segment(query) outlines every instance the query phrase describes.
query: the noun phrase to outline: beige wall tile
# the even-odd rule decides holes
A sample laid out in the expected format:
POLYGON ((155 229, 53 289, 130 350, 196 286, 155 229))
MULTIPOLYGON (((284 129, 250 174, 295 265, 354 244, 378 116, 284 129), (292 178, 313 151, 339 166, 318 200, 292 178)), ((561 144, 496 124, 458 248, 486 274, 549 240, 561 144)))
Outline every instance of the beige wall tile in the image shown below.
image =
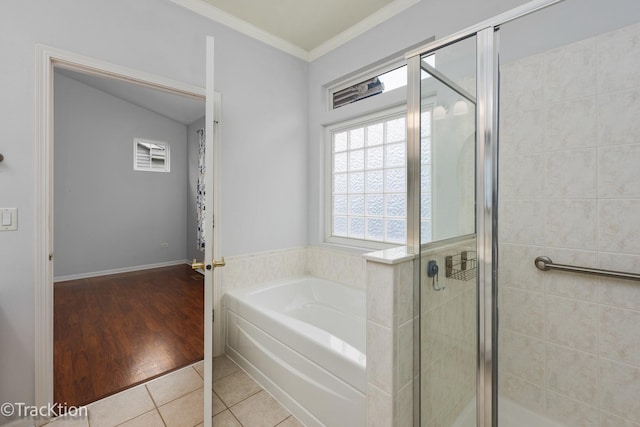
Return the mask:
POLYGON ((545 162, 545 158, 544 154, 530 154, 519 156, 512 156, 501 158, 500 194, 504 199, 525 198, 539 198, 544 196, 545 180, 545 175, 542 173, 545 162))
POLYGON ((524 108, 540 107, 545 105, 544 90, 545 76, 544 62, 545 58, 543 54, 530 56, 521 60, 506 64, 501 67, 501 73, 503 77, 501 81, 501 90, 504 97, 509 99, 509 103, 511 107, 520 109, 524 108))
POLYGON ((532 292, 511 288, 504 288, 502 295, 502 302, 500 308, 500 317, 501 327, 510 330, 533 337, 544 338, 545 330, 544 324, 545 320, 544 310, 545 298, 543 293, 532 292))
MULTIPOLYGON (((560 273, 542 273, 544 277, 544 281, 547 293, 555 295, 596 302, 599 282, 596 277, 581 274, 564 272, 560 273)), ((598 253, 594 251, 588 251, 553 248, 546 248, 544 253, 556 263, 592 267, 597 265, 598 253)))
POLYGON ((640 68, 640 43, 637 41, 640 36, 640 26, 635 24, 607 34, 598 37, 598 90, 604 92, 609 91, 613 91, 640 86, 640 73, 637 72, 640 68))
POLYGON ((545 121, 547 117, 547 107, 523 109, 512 106, 518 102, 512 97, 501 96, 500 127, 500 153, 504 156, 520 155, 543 152, 545 148, 545 121))
POLYGON ((600 422, 599 427, 640 427, 640 424, 636 423, 603 411, 600 411, 600 422))
POLYGON ((398 342, 396 347, 397 351, 397 377, 396 392, 412 382, 413 374, 413 338, 414 334, 413 325, 413 321, 409 321, 399 326, 397 337, 398 342))
POLYGON ((518 404, 528 409, 538 413, 544 413, 544 390, 542 387, 529 383, 522 379, 513 375, 505 374, 500 378, 500 394, 518 404))
POLYGON ((600 387, 599 396, 600 408, 605 411, 628 419, 636 422, 640 422, 640 369, 624 364, 619 363, 606 359, 600 359, 600 387))
POLYGON ((413 276, 414 262, 405 262, 395 266, 396 287, 397 297, 396 295, 398 323, 402 324, 412 319, 414 314, 414 283, 413 276))
POLYGON ((640 226, 631 226, 638 223, 640 208, 640 200, 600 200, 598 208, 599 219, 598 236, 598 245, 600 250, 611 252, 620 252, 634 254, 640 254, 640 226))
POLYGON ((601 356, 640 367, 640 312, 613 307, 603 306, 600 309, 600 331, 599 348, 601 356))
MULTIPOLYGON (((604 147, 599 148, 598 169, 598 195, 602 198, 640 198, 640 144, 633 145, 604 147)), ((640 133, 637 138, 640 140, 640 133)))
POLYGON ((598 411, 597 407, 588 405, 569 398, 565 396, 551 391, 547 391, 546 396, 546 415, 550 418, 560 422, 567 427, 598 427, 598 411))
POLYGON ((597 353, 598 327, 598 308, 597 304, 561 297, 551 296, 547 296, 546 303, 546 339, 552 342, 592 353, 597 353))
POLYGON ((503 200, 501 208, 501 227, 499 228, 500 240, 505 243, 514 243, 536 245, 544 245, 545 231, 544 201, 540 200, 503 200))
POLYGON ((503 329, 500 341, 499 353, 499 362, 501 365, 501 372, 514 375, 539 386, 544 386, 545 370, 544 366, 545 360, 545 344, 543 340, 538 339, 515 333, 503 329))
POLYGON ((389 328, 393 326, 393 320, 395 299, 394 278, 394 267, 391 265, 369 262, 367 268, 367 287, 366 291, 367 307, 367 319, 389 328))
POLYGON ((366 369, 367 375, 367 381, 386 393, 390 395, 394 393, 393 374, 393 351, 394 347, 393 338, 393 334, 390 328, 368 321, 367 324, 367 331, 366 354, 375 356, 368 357, 366 369))
MULTIPOLYGON (((640 311, 640 294, 637 283, 624 280, 600 278, 599 301, 604 304, 612 305, 636 310, 640 311)), ((621 271, 640 273, 640 256, 615 253, 611 253, 599 252, 599 268, 621 271)))
POLYGON ((393 425, 393 403, 390 395, 370 384, 367 386, 367 427, 387 427, 393 425))
POLYGON ((589 97, 569 100, 562 100, 552 104, 546 109, 546 150, 552 151, 592 147, 597 146, 597 105, 595 96, 587 96, 589 97))
POLYGON ((640 116, 640 89, 631 89, 621 92, 609 93, 600 95, 598 99, 598 146, 626 144, 635 144, 640 143, 640 121, 636 119, 640 116))
POLYGON ((552 50, 546 53, 544 58, 545 76, 544 87, 545 99, 549 101, 577 98, 596 94, 596 88, 594 84, 597 78, 597 56, 593 39, 587 39, 552 50))
POLYGON ((598 385, 598 357, 595 355, 574 350, 549 343, 546 347, 546 384, 548 388, 591 405, 597 405, 598 385))
POLYGON ((546 255, 545 248, 541 246, 532 246, 501 243, 499 253, 499 286, 504 287, 506 286, 542 292, 544 291, 544 282, 546 275, 535 267, 534 261, 537 256, 546 255))
POLYGON ((597 193, 597 159, 596 148, 575 150, 550 152, 546 154, 546 196, 550 198, 595 198, 597 193))
POLYGON ((546 244, 550 246, 565 248, 592 250, 597 250, 597 221, 596 200, 548 200, 546 212, 546 244))

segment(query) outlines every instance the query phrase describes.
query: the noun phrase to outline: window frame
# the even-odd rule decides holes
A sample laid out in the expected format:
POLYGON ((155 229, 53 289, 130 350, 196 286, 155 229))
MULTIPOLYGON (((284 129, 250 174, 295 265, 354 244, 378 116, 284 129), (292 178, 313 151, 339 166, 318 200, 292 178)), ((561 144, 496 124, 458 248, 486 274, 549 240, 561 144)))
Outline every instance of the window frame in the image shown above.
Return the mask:
POLYGON ((153 140, 145 138, 134 138, 133 143, 133 170, 136 171, 147 172, 151 172, 170 173, 170 146, 169 142, 153 140), (138 143, 160 145, 164 147, 166 153, 165 158, 165 164, 163 169, 152 169, 150 160, 150 168, 143 168, 138 166, 138 143))
MULTIPOLYGON (((324 126, 324 164, 323 173, 324 193, 323 197, 324 205, 323 231, 324 243, 371 250, 381 250, 406 245, 406 243, 390 243, 378 241, 332 235, 333 227, 333 143, 332 134, 360 125, 364 127, 373 123, 385 121, 400 116, 403 112, 406 118, 407 108, 406 104, 403 104, 359 115, 328 125, 324 126)), ((436 103, 433 96, 427 95, 421 101, 421 111, 429 110, 431 117, 436 103)), ((434 167, 431 159, 431 179, 432 187, 430 193, 433 198, 433 179, 434 167)), ((430 221, 433 227, 433 210, 430 221)), ((431 118, 431 129, 433 129, 433 118, 431 118)), ((420 244, 427 245, 432 241, 420 244)), ((422 217, 419 222, 422 224, 422 217)), ((405 144, 409 143, 405 139, 405 144)))

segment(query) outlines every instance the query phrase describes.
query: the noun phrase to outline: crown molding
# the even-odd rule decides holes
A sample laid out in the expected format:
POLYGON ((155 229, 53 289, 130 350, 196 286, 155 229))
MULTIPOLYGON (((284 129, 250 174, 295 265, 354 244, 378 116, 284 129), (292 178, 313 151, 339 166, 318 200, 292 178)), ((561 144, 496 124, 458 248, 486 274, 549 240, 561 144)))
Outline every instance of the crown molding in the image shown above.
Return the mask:
POLYGON ((226 12, 225 12, 214 6, 201 0, 171 0, 172 2, 190 10, 205 17, 229 27, 239 32, 301 59, 309 62, 309 52, 292 43, 259 28, 226 12))
POLYGON ((218 8, 202 0, 170 0, 173 2, 194 12, 231 28, 235 30, 303 60, 310 62, 315 60, 353 39, 416 4, 422 0, 396 0, 370 15, 312 50, 308 51, 290 42, 261 29, 218 8))
POLYGON ((419 2, 421 0, 395 0, 357 23, 351 27, 308 52, 308 61, 313 61, 364 33, 387 20, 400 13, 419 2))

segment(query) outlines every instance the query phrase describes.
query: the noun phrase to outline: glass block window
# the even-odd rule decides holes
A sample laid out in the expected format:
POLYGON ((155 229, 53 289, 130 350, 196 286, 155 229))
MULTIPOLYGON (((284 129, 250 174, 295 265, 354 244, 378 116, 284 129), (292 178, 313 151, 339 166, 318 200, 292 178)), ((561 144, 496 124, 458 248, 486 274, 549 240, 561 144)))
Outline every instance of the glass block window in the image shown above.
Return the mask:
POLYGON ((356 125, 331 132, 331 235, 335 237, 349 238, 396 244, 404 244, 406 240, 407 219, 406 180, 407 175, 406 162, 406 124, 405 113, 374 121, 356 125))

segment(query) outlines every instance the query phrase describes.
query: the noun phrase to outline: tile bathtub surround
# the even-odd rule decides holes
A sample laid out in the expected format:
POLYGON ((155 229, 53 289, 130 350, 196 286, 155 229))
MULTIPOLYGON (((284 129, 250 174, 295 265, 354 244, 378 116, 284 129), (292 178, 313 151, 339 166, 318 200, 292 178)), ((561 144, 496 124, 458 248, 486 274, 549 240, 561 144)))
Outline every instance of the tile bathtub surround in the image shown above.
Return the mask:
POLYGON ((403 250, 375 252, 364 256, 366 260, 367 328, 367 426, 385 426, 409 427, 413 426, 412 410, 406 413, 407 408, 412 408, 412 391, 414 378, 413 357, 414 320, 413 315, 413 255, 409 255, 403 250))
POLYGON ((221 355, 224 351, 224 335, 223 296, 226 291, 258 285, 267 282, 306 275, 310 275, 365 289, 365 263, 361 253, 329 247, 310 246, 245 255, 226 257, 226 268, 220 269, 221 280, 215 283, 214 300, 214 308, 218 314, 214 326, 214 347, 217 351, 216 356, 221 355))
POLYGON ((539 272, 532 263, 537 255, 546 255, 556 262, 624 271, 640 272, 640 112, 640 23, 517 61, 501 66, 501 114, 499 291, 500 311, 500 394, 522 405, 571 426, 640 426, 640 288, 637 283, 558 272, 539 272))
MULTIPOLYGON (((56 419, 46 425, 53 427, 123 426, 130 427, 138 426, 142 427, 203 426, 203 362, 199 362, 144 384, 109 397, 88 406, 89 419, 56 419)), ((287 411, 225 355, 214 359, 213 425, 235 427, 256 427, 260 426, 301 427, 301 423, 287 411)))

